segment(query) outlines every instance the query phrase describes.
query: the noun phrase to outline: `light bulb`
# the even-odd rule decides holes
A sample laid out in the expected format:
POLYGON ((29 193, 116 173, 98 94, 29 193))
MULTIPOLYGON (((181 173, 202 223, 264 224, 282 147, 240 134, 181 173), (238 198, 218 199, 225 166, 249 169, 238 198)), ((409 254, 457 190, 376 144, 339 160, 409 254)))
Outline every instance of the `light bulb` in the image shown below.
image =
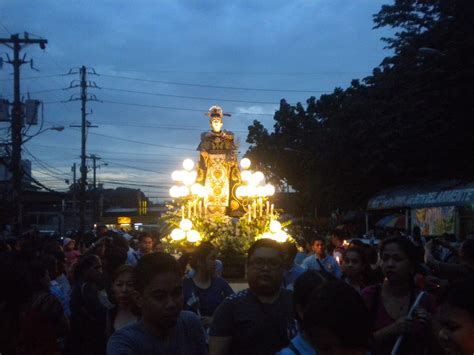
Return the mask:
POLYGON ((170 196, 173 198, 177 198, 181 196, 180 187, 178 186, 172 186, 169 191, 170 196))
POLYGON ((192 170, 194 166, 194 162, 190 159, 186 159, 184 160, 182 165, 185 170, 190 171, 192 170))
POLYGON ((272 220, 270 223, 270 230, 272 233, 276 233, 280 231, 282 227, 280 222, 276 220, 272 220))
POLYGON ((195 183, 197 176, 197 172, 195 171, 188 171, 190 172, 186 172, 186 173, 182 180, 185 185, 191 185, 195 183))
POLYGON ((191 190, 192 194, 196 195, 200 197, 203 197, 204 193, 204 186, 198 183, 194 183, 191 188, 191 190))
POLYGON ((269 184, 268 184, 264 186, 265 192, 265 196, 270 196, 274 195, 275 191, 275 187, 273 185, 269 184))
POLYGON ((241 177, 242 181, 247 182, 249 182, 251 178, 252 174, 251 171, 245 170, 247 171, 242 171, 241 173, 241 177))
POLYGON ((259 171, 258 171, 254 173, 253 172, 251 180, 254 185, 257 185, 262 182, 265 178, 263 173, 259 171))
POLYGON ((179 186, 180 193, 179 191, 180 197, 184 197, 188 195, 189 195, 189 188, 186 186, 179 186))
POLYGON ((182 181, 182 171, 176 170, 177 171, 173 171, 171 176, 173 181, 182 181))
POLYGON ((243 158, 240 162, 241 167, 245 170, 249 168, 251 166, 251 162, 250 159, 246 158, 243 158))
POLYGON ((199 232, 195 230, 191 230, 186 233, 187 235, 187 240, 192 243, 193 243, 197 242, 201 240, 201 236, 199 232))
POLYGON ((192 226, 192 221, 188 219, 182 219, 180 223, 180 227, 183 231, 187 232, 187 231, 191 230, 192 226))
POLYGON ((274 234, 274 240, 275 240, 280 243, 286 242, 288 238, 288 234, 285 231, 281 230, 274 234))
POLYGON ((176 240, 183 240, 181 239, 185 238, 185 233, 182 229, 176 228, 175 230, 174 228, 170 235, 172 240, 178 241, 176 240))
POLYGON ((242 186, 238 186, 236 190, 236 194, 237 198, 239 198, 247 196, 247 188, 248 187, 240 185, 242 186))

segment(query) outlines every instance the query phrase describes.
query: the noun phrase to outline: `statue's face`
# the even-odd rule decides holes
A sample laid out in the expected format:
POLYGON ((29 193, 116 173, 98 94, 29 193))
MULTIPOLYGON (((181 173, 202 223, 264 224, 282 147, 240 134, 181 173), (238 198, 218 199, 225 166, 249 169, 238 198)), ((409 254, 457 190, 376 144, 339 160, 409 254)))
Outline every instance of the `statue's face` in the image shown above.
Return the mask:
POLYGON ((222 121, 217 119, 213 119, 211 122, 211 127, 213 131, 217 133, 220 132, 223 126, 223 125, 222 121))

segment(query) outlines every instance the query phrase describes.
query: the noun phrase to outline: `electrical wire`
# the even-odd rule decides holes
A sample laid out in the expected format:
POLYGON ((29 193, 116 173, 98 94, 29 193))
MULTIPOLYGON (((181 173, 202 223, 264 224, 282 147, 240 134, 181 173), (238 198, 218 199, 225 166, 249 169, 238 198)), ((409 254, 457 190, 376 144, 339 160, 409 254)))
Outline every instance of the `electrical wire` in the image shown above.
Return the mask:
MULTIPOLYGON (((177 107, 163 106, 132 103, 121 102, 117 101, 105 100, 100 100, 101 102, 121 105, 132 106, 152 108, 166 109, 173 110, 189 111, 194 112, 199 112, 204 113, 208 111, 207 109, 196 109, 177 107)), ((257 113, 247 112, 228 112, 235 115, 242 115, 263 116, 273 116, 274 114, 257 113)))
MULTIPOLYGON (((93 132, 89 132, 89 134, 97 136, 105 137, 106 138, 118 140, 132 143, 145 145, 171 149, 181 150, 190 151, 195 151, 195 149, 188 148, 184 148, 166 145, 156 144, 147 142, 143 142, 124 138, 107 135, 93 132)), ((80 130, 74 129, 75 130, 79 131, 80 130)))
POLYGON ((189 83, 185 83, 166 81, 147 79, 130 77, 117 75, 103 74, 98 73, 100 76, 128 80, 157 83, 170 85, 185 86, 202 87, 206 88, 227 89, 231 90, 252 91, 277 92, 292 92, 305 93, 309 92, 320 93, 326 93, 331 91, 325 90, 306 90, 284 89, 277 89, 255 88, 248 88, 238 87, 222 86, 201 84, 189 83))
POLYGON ((211 98, 191 96, 176 95, 159 93, 155 92, 141 91, 105 87, 101 86, 100 89, 119 92, 122 92, 138 94, 167 97, 180 98, 198 100, 202 100, 220 102, 232 102, 243 103, 264 104, 279 105, 279 102, 257 101, 238 100, 218 98, 211 98))

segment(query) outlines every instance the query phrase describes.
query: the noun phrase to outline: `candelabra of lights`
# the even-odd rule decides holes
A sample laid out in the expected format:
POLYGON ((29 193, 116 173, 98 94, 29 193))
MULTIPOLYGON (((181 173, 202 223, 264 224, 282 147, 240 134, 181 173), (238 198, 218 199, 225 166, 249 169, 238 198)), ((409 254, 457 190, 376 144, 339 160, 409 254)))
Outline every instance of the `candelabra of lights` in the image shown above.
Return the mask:
POLYGON ((205 198, 209 193, 208 189, 204 186, 196 182, 197 173, 194 169, 195 163, 190 159, 185 159, 182 165, 184 170, 173 171, 172 176, 172 180, 180 184, 171 187, 169 193, 172 198, 180 198, 184 201, 181 207, 181 220, 178 228, 173 229, 170 235, 171 239, 177 241, 185 239, 189 242, 194 243, 200 241, 202 238, 199 232, 193 228, 192 218, 204 217, 206 213, 207 207, 205 203, 205 198))
MULTIPOLYGON (((245 215, 243 216, 248 224, 263 219, 269 222, 269 231, 262 234, 257 238, 268 238, 281 242, 288 240, 288 235, 282 228, 281 224, 276 219, 276 214, 274 210, 274 205, 268 199, 275 194, 275 187, 270 184, 265 184, 265 177, 263 173, 259 171, 254 172, 250 170, 251 162, 248 158, 244 158, 239 162, 242 169, 241 174, 241 184, 236 188, 235 193, 237 199, 241 202, 245 215)), ((171 178, 178 184, 171 187, 169 192, 171 197, 175 199, 181 199, 184 203, 180 206, 181 220, 178 228, 173 229, 170 235, 171 239, 175 241, 186 240, 192 243, 199 242, 202 238, 199 232, 193 228, 192 220, 198 218, 205 218, 208 212, 207 209, 206 197, 211 193, 210 189, 196 182, 197 173, 194 169, 195 163, 190 159, 185 159, 182 165, 184 170, 178 170, 173 172, 171 178)))

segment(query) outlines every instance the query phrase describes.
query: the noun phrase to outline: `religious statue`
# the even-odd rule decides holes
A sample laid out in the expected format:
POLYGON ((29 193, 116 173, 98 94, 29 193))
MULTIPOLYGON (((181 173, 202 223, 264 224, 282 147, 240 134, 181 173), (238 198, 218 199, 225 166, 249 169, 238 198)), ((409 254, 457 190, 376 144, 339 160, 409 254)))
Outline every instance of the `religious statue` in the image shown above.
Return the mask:
POLYGON ((204 201, 204 205, 208 213, 215 214, 225 214, 233 216, 238 216, 242 214, 242 207, 235 195, 235 190, 237 186, 241 181, 237 157, 237 147, 234 141, 234 134, 229 131, 223 130, 223 116, 230 116, 230 114, 224 113, 221 107, 217 106, 212 106, 207 114, 210 119, 210 124, 211 130, 201 134, 201 141, 197 149, 200 153, 197 171, 197 177, 196 182, 200 183, 206 187, 209 193, 204 201))

